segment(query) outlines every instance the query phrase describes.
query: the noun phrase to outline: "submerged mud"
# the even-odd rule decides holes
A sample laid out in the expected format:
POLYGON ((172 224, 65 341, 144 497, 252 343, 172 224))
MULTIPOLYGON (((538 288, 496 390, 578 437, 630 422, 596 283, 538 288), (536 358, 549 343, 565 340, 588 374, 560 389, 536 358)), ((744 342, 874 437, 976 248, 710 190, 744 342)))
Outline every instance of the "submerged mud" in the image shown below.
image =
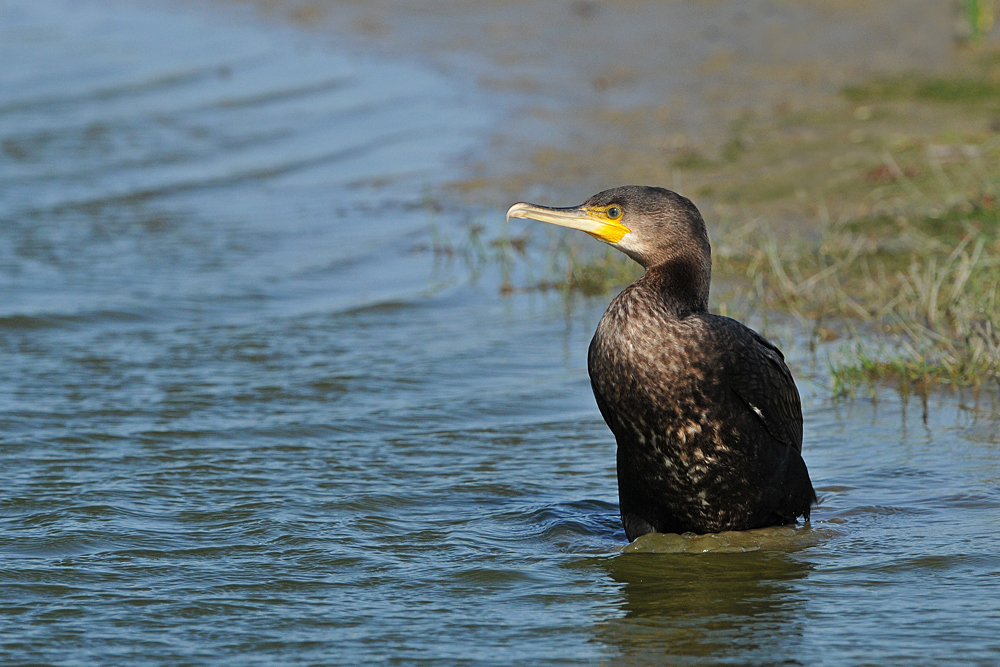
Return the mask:
POLYGON ((670 554, 689 553, 693 554, 708 553, 744 553, 754 551, 772 551, 791 552, 816 546, 840 534, 829 527, 807 526, 783 526, 745 531, 729 531, 713 534, 697 535, 692 533, 678 534, 651 533, 638 538, 623 548, 621 553, 651 553, 670 554))

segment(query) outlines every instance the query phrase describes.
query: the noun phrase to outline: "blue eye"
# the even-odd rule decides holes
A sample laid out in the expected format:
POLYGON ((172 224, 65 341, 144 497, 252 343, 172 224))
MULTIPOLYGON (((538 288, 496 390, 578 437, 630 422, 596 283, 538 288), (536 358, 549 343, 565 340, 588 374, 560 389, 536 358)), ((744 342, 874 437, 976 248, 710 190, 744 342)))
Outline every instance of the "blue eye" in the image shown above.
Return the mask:
POLYGON ((617 206, 612 206, 607 209, 607 216, 611 219, 617 219, 621 217, 622 213, 621 209, 617 206))

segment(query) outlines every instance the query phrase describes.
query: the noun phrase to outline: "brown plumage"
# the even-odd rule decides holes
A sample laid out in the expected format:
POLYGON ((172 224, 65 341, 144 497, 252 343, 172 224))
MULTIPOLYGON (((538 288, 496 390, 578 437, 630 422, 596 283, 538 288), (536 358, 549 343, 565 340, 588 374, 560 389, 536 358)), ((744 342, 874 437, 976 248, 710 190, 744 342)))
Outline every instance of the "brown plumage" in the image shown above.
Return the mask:
POLYGON ((537 219, 583 230, 625 252, 647 269, 644 275, 614 298, 599 324, 589 350, 588 367, 597 404, 618 443, 617 466, 622 520, 629 540, 649 532, 716 532, 794 523, 798 516, 807 519, 815 496, 802 455, 802 419, 799 395, 780 351, 759 334, 732 319, 707 312, 711 272, 711 250, 704 222, 696 207, 684 197, 663 188, 628 186, 600 192, 578 208, 552 209, 523 203, 512 206, 507 216, 537 219))

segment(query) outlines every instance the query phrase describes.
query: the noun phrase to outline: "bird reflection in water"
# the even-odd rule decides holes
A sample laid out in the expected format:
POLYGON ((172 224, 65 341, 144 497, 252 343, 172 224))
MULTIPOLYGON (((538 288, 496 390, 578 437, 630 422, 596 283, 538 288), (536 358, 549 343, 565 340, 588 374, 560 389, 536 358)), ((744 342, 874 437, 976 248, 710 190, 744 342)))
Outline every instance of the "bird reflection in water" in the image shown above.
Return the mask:
POLYGON ((595 639, 613 651, 611 662, 617 665, 646 664, 708 664, 738 662, 757 664, 798 664, 804 632, 803 598, 799 594, 800 582, 808 576, 814 565, 792 554, 772 551, 759 551, 750 553, 672 554, 626 554, 603 561, 611 579, 620 586, 620 614, 599 623, 595 628, 595 639))

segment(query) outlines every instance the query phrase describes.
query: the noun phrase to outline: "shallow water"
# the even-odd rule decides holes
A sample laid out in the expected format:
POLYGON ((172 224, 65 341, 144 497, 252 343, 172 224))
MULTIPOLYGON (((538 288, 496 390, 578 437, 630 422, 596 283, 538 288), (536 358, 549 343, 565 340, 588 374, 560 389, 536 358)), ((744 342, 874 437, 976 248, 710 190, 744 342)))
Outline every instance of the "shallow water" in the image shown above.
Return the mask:
POLYGON ((574 302, 539 294, 501 297, 490 270, 471 282, 464 267, 422 251, 433 228, 458 231, 471 213, 460 205, 431 203, 424 192, 445 178, 502 117, 493 101, 419 65, 345 56, 327 42, 242 17, 157 4, 13 0, 0 9, 0 346, 6 378, 0 386, 0 656, 5 664, 271 664, 440 663, 513 664, 995 664, 1000 658, 1000 440, 997 423, 942 396, 932 400, 925 425, 920 407, 883 395, 881 402, 832 403, 805 354, 795 358, 806 415, 805 454, 821 498, 810 527, 720 538, 656 537, 627 549, 617 514, 613 442, 593 402, 585 369, 585 347, 607 299, 574 302))

